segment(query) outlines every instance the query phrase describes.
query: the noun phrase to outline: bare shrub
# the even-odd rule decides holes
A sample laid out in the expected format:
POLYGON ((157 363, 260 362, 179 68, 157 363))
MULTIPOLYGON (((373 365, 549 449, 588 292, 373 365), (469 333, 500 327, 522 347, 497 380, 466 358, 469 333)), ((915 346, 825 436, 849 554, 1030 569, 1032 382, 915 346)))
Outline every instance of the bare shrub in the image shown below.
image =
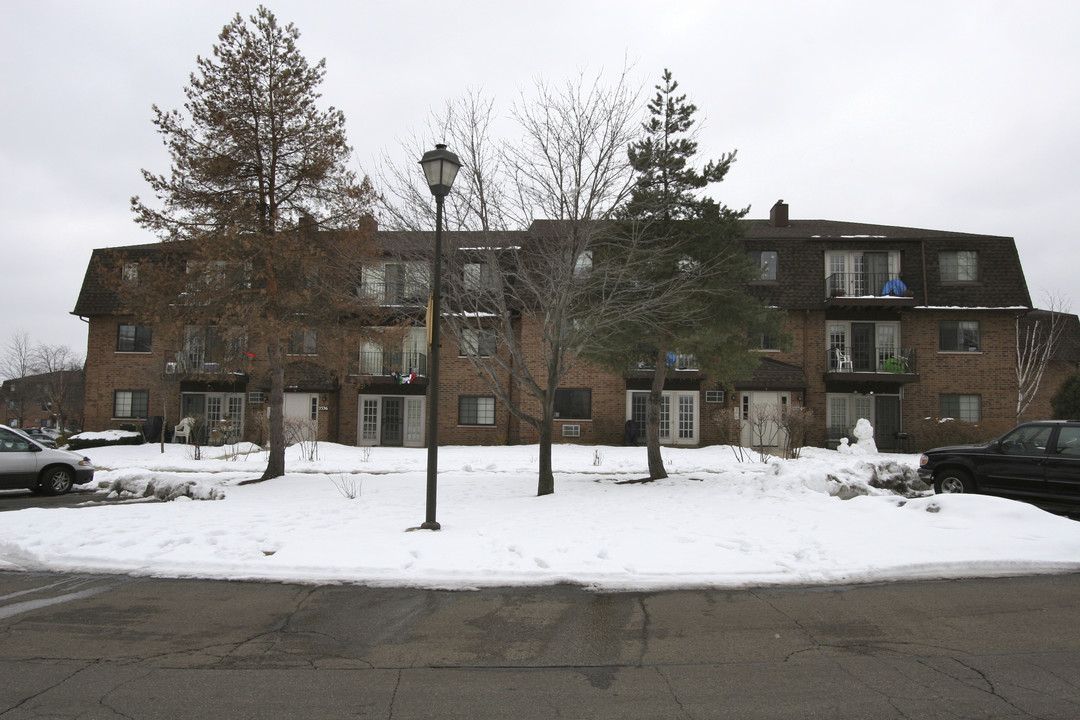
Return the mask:
POLYGON ((337 490, 347 499, 354 499, 360 495, 362 490, 362 478, 357 475, 343 473, 339 473, 335 475, 328 475, 328 477, 337 490))

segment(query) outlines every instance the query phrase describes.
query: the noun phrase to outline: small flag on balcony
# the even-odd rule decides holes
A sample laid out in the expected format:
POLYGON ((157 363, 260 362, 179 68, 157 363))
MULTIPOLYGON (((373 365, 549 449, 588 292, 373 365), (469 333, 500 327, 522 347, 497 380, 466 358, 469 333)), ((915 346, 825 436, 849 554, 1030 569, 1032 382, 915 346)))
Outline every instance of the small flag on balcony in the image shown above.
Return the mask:
POLYGON ((400 376, 400 384, 409 384, 414 381, 417 377, 417 373, 413 372, 400 376))

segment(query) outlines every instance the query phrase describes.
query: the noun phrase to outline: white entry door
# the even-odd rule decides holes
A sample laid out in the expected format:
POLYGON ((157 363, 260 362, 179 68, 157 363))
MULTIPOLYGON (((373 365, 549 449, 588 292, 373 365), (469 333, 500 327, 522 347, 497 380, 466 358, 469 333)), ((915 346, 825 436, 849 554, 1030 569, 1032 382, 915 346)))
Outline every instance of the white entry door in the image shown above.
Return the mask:
POLYGON ((319 406, 319 397, 317 393, 285 393, 283 410, 285 429, 285 436, 286 444, 294 444, 300 442, 309 442, 318 438, 319 406))
POLYGON ((784 449, 787 444, 787 433, 781 425, 781 419, 789 408, 790 394, 785 392, 757 391, 747 391, 742 393, 739 411, 741 415, 741 446, 767 449, 784 449))

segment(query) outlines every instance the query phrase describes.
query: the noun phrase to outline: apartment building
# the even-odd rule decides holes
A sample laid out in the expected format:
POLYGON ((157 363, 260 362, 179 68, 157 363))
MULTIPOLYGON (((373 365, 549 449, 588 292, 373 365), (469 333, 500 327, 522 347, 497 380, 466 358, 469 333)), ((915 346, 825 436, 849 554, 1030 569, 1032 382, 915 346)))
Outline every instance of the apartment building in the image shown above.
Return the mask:
MULTIPOLYGON (((922 419, 948 417, 1007 425, 1016 419, 1016 324, 1033 310, 1013 238, 826 220, 794 220, 782 200, 773 206, 768 219, 743 221, 743 243, 762 274, 748 289, 763 302, 785 311, 784 337, 760 337, 760 362, 751 377, 724 386, 708 379, 690 357, 672 356, 668 369, 661 432, 665 443, 690 446, 726 443, 781 448, 787 441, 775 417, 801 405, 814 413, 807 443, 830 447, 848 435, 858 418, 870 419, 880 448, 913 449, 912 431, 922 419)), ((221 328, 189 328, 171 333, 137 325, 99 273, 155 253, 155 245, 95 250, 74 313, 88 320, 85 428, 100 429, 137 424, 150 416, 164 416, 167 435, 182 417, 202 417, 205 441, 258 440, 270 382, 253 338, 242 348, 221 328)), ((286 373, 286 416, 299 436, 357 445, 424 446, 427 408, 427 268, 423 263, 388 258, 364 267, 357 291, 363 299, 387 309, 385 327, 353 328, 332 339, 301 333, 291 342, 286 373)), ((477 445, 536 442, 535 430, 518 421, 484 384, 467 356, 500 351, 481 331, 461 347, 443 335, 440 363, 440 443, 477 445)), ((565 378, 557 397, 556 441, 607 444, 625 442, 628 419, 642 425, 652 368, 634 367, 618 373, 580 361, 565 378)), ((520 341, 526 346, 535 341, 539 329, 520 322, 520 341)), ((395 233, 376 233, 384 248, 398 241, 395 233)), ((1064 372, 1040 390, 1044 403, 1064 372)), ((468 234, 456 234, 457 242, 468 245, 468 234)))

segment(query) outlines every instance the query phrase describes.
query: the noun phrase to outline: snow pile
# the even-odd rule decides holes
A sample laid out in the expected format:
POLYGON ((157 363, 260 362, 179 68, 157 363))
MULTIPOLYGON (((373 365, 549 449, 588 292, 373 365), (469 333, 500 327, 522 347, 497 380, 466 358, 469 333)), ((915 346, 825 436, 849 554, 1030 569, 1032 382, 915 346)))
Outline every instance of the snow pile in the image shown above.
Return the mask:
POLYGON ((129 471, 114 473, 111 482, 101 484, 107 487, 109 499, 149 498, 166 501, 182 498, 198 500, 219 500, 225 497, 224 491, 221 487, 178 476, 153 473, 149 474, 144 470, 137 469, 129 471))
POLYGON ((117 446, 90 450, 102 488, 85 491, 87 502, 78 508, 28 509, 0 514, 0 567, 19 569, 447 588, 573 583, 606 590, 868 582, 902 578, 941 578, 1080 571, 1080 523, 1017 502, 982 496, 934 496, 919 486, 914 474, 918 456, 875 453, 852 454, 807 447, 799 459, 750 462, 728 447, 662 450, 670 478, 650 483, 626 483, 648 474, 645 448, 558 446, 553 450, 556 494, 536 497, 537 447, 440 447, 437 515, 441 532, 416 530, 425 517, 425 449, 347 447, 322 443, 316 453, 291 447, 285 477, 259 483, 265 454, 204 447, 198 461, 187 446, 117 446), (215 502, 158 502, 158 498, 214 498, 215 502), (109 493, 130 502, 97 503, 109 493))

